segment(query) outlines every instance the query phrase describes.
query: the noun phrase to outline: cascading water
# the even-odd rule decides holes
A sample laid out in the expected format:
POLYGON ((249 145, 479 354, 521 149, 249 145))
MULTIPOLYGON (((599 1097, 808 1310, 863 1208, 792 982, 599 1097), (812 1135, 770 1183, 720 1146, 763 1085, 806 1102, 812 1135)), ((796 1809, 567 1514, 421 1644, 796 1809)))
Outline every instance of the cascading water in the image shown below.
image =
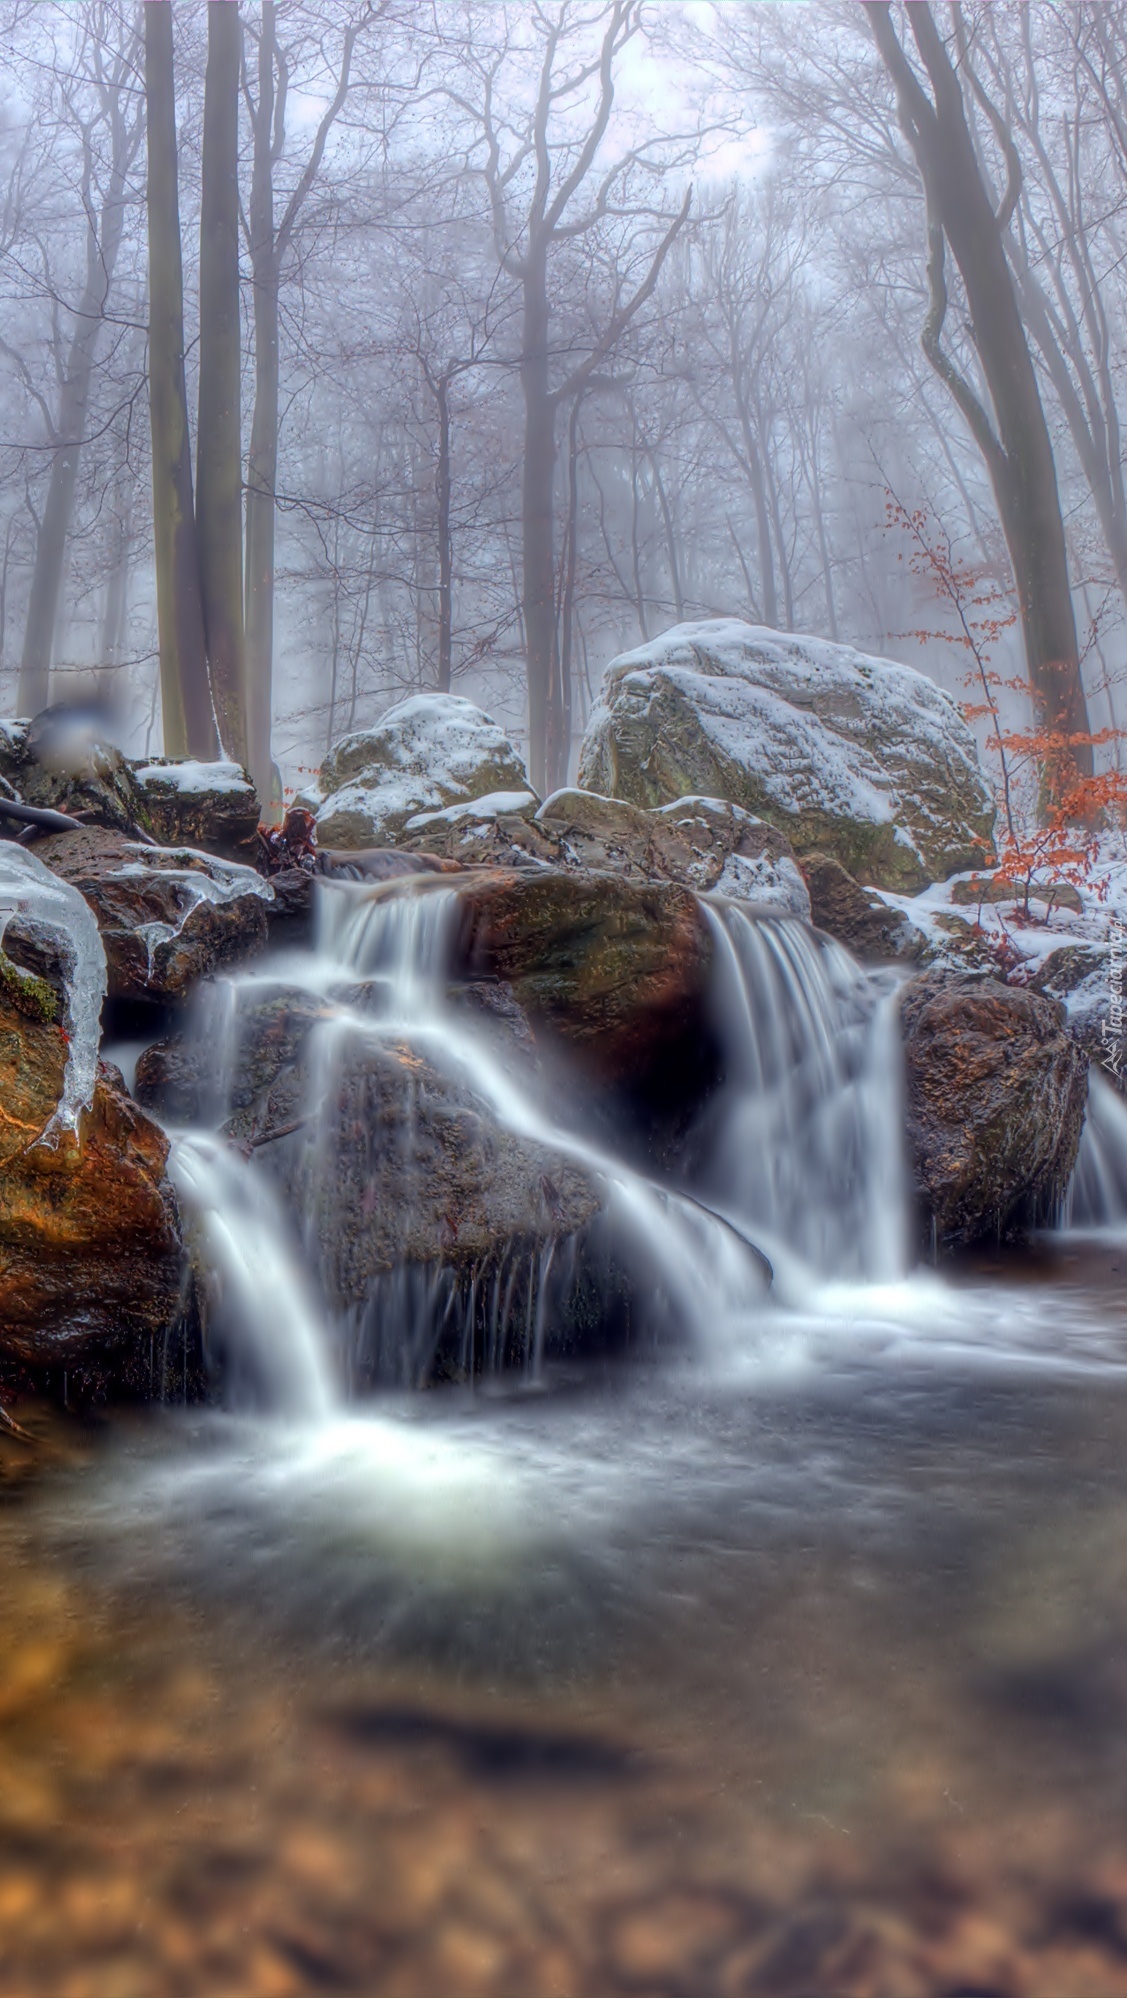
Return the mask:
POLYGON ((1093 1068, 1089 1076, 1087 1109, 1077 1160, 1067 1198, 1064 1227, 1080 1229, 1127 1228, 1127 1106, 1116 1090, 1093 1068))
POLYGON ((901 1063, 895 987, 862 970, 843 949, 788 918, 750 918, 736 904, 709 912, 717 950, 717 1002, 730 1079, 709 1133, 701 1184, 717 1206, 752 1231, 773 1262, 780 1296, 805 1295, 812 1279, 895 1280, 907 1269, 907 1183, 903 1157, 901 1063))
MULTIPOLYGON (((829 1279, 887 1282, 904 1268, 904 1191, 895 995, 838 949, 789 919, 752 916, 722 900, 707 909, 715 946, 714 1010, 727 1078, 688 1149, 691 1159, 679 1184, 659 1183, 632 1169, 582 1128, 581 1114, 504 1053, 446 991, 459 898, 444 882, 417 881, 376 889, 319 883, 317 947, 274 968, 216 983, 200 1018, 212 1081, 207 1116, 220 1127, 229 1116, 242 1019, 273 990, 297 993, 313 1015, 302 1099, 280 1133, 295 1147, 287 1192, 296 1230, 257 1158, 240 1157, 218 1136, 179 1138, 173 1155, 180 1197, 194 1213, 218 1286, 224 1338, 244 1341, 249 1370, 276 1404, 322 1412, 332 1401, 334 1372, 309 1277, 320 1277, 318 1215, 338 1142, 343 1065, 366 1043, 393 1050, 406 1067, 422 1061, 448 1077, 496 1126, 574 1166, 600 1188, 606 1227, 655 1315, 704 1342, 744 1338, 761 1317, 771 1265, 780 1303, 801 1303, 829 1279)), ((336 1328, 355 1340, 375 1320, 395 1319, 391 1335, 420 1379, 453 1312, 463 1311, 462 1372, 505 1350, 508 1317, 521 1314, 526 1363, 537 1366, 554 1297, 562 1294, 568 1255, 551 1242, 520 1271, 516 1253, 470 1281, 467 1303, 441 1261, 391 1271, 347 1325, 336 1328)), ((404 1162, 403 1198, 409 1199, 410 1144, 404 1162)))

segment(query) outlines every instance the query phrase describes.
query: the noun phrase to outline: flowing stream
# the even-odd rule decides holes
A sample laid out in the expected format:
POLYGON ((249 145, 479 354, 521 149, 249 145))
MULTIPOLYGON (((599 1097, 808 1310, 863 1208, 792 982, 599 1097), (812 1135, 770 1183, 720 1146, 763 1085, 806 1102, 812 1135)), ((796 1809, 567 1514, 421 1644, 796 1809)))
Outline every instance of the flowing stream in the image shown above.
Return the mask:
MULTIPOLYGON (((453 899, 441 884, 417 894, 326 888, 317 947, 216 985, 198 1025, 210 1068, 205 1121, 174 1139, 175 1180, 197 1231, 232 1405, 165 1409, 75 1449, 0 1519, 11 1597, 0 1654, 0 1990, 81 1998, 344 1991, 416 1998, 628 1998, 864 1998, 1111 1998, 1127 1993, 1127 1112, 1097 1078, 1066 1228, 1017 1261, 998 1254, 950 1279, 909 1265, 895 989, 791 922, 714 904, 714 1015, 724 1077, 670 1168, 648 1171, 582 1095, 513 1056, 448 991, 453 899), (349 1394, 348 1351, 358 1328, 333 1307, 314 1212, 339 1127, 342 1068, 359 1046, 427 1063, 498 1129, 565 1159, 599 1187, 609 1240, 672 1335, 624 1363, 552 1362, 553 1271, 537 1277, 522 1364, 419 1393, 349 1394), (283 1139, 241 1151, 220 1135, 236 1101, 246 1022, 276 992, 315 1021, 283 1139)), ((397 1293, 424 1353, 445 1294, 404 1283, 397 1293)))

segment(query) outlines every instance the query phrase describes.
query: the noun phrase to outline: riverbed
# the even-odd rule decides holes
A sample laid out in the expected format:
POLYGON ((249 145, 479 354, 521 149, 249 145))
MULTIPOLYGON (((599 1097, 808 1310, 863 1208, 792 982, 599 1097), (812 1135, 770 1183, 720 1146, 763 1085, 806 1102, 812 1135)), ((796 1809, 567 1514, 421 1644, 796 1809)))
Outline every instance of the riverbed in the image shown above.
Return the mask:
POLYGON ((377 1400, 307 1425, 188 1408, 117 1417, 99 1429, 34 1420, 35 1441, 2 1445, 0 1699, 0 1988, 7 1998, 212 1998, 339 1991, 410 1997, 727 1998, 727 1994, 1110 1998, 1127 1986, 1127 1246, 1063 1241, 1026 1262, 837 1296, 689 1359, 377 1400))

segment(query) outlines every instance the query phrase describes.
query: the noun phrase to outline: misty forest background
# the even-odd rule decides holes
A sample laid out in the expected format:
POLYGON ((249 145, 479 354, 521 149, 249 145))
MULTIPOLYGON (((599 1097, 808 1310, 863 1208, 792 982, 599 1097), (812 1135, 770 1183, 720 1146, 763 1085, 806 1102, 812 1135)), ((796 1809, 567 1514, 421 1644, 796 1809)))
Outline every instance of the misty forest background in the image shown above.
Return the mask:
MULTIPOLYGON (((725 615, 833 638, 921 665, 961 697, 971 657, 963 616, 1002 682, 1031 676, 1054 536, 1064 532, 1064 609, 1085 694, 1071 718, 1098 734, 1122 723, 1127 516, 1120 433, 1127 264, 1127 16, 1120 8, 1059 4, 900 8, 511 0, 164 0, 3 0, 0 20, 0 714, 95 690, 117 703, 125 745, 138 754, 162 749, 161 645, 154 561, 151 358, 179 338, 174 317, 150 337, 150 287, 175 279, 175 192, 145 132, 175 114, 186 397, 196 480, 210 480, 211 569, 224 569, 208 643, 223 745, 296 787, 333 742, 411 690, 448 687, 481 701, 522 745, 540 787, 565 780, 608 659, 681 619, 725 615), (926 152, 945 115, 965 124, 989 241, 960 245, 926 152), (997 398, 1018 346, 1043 409, 1052 453, 1023 471, 1007 414, 997 398), (176 99, 153 103, 156 15, 168 17, 176 99), (974 298, 975 256, 1018 306, 1012 329, 974 298), (208 340, 228 401, 199 393, 208 340)), ((1029 711, 1023 687, 996 692, 1013 725, 1029 711)))

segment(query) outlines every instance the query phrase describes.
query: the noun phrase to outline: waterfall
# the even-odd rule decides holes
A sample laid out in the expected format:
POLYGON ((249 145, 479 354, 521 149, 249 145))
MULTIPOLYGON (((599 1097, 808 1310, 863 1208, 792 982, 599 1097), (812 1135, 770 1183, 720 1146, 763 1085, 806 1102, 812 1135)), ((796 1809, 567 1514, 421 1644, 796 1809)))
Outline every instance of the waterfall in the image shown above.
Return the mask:
POLYGON ((761 1242, 773 1263, 781 1292, 803 1291, 811 1277, 889 1282, 904 1274, 908 1265, 908 1196, 903 1137, 902 1057, 896 1015, 896 986, 862 970, 842 948, 790 918, 751 917, 733 903, 709 911, 717 950, 716 999, 729 1082, 709 1131, 702 1185, 761 1242))
POLYGON ((230 1345, 239 1362, 252 1371, 254 1388, 273 1410, 292 1416, 323 1420, 337 1400, 328 1354, 326 1332, 303 1268, 288 1246, 292 1231, 273 1189, 223 1141, 199 1134, 176 1134, 172 1141, 168 1168, 179 1197, 197 1231, 211 1291, 212 1326, 230 1345))
POLYGON ((1078 1154, 1066 1202, 1064 1226, 1078 1228, 1121 1228, 1127 1224, 1127 1103, 1093 1066, 1089 1073, 1087 1108, 1078 1154))
POLYGON ((291 1411, 323 1412, 333 1405, 340 1341, 369 1339, 410 1357, 421 1379, 442 1335, 457 1342, 457 1313, 463 1312, 463 1371, 505 1351, 507 1324, 519 1315, 527 1363, 535 1369, 554 1307, 573 1275, 573 1237, 533 1247, 521 1270, 500 1243, 497 1264, 465 1278, 469 1301, 441 1259, 392 1271, 336 1323, 315 1298, 323 1277, 318 1215, 339 1138, 342 1066, 367 1039, 449 1077, 498 1127, 577 1166, 600 1190, 602 1226, 654 1326, 672 1325, 705 1344, 743 1338, 759 1323, 773 1271, 778 1302, 799 1305, 829 1281, 887 1283, 907 1267, 897 995, 889 980, 864 973, 845 952, 792 919, 753 915, 720 897, 705 906, 714 942, 713 1007, 725 1081, 689 1142, 677 1182, 646 1177, 584 1126, 583 1089, 555 1093, 497 1043, 448 991, 459 905, 457 888, 426 877, 372 888, 343 882, 319 883, 315 949, 213 984, 200 1000, 196 1019, 211 1080, 205 1114, 218 1127, 232 1114, 243 1014, 275 992, 314 1002, 300 1073, 304 1092, 285 1125, 295 1149, 250 1160, 215 1135, 177 1136, 171 1168, 213 1274, 215 1322, 271 1403, 291 1411), (290 1175, 285 1197, 274 1189, 269 1164, 290 1175))

